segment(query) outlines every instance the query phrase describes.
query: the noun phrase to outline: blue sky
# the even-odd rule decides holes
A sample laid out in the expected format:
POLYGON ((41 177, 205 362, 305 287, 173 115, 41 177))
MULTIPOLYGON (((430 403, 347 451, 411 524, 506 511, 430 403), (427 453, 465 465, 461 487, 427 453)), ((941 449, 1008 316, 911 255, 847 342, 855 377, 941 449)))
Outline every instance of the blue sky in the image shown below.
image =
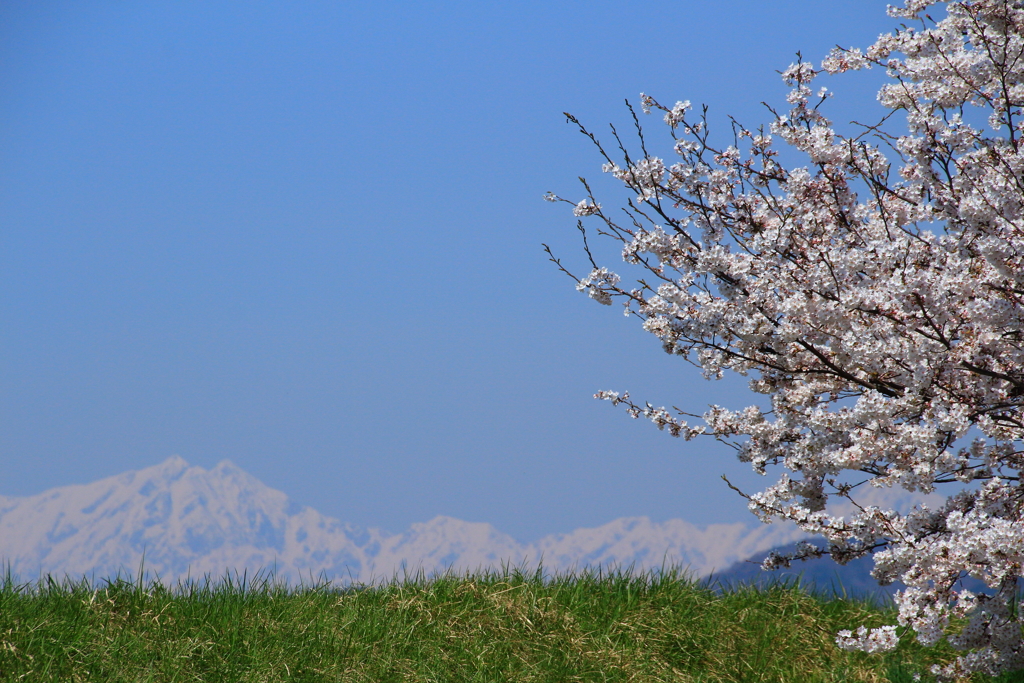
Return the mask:
MULTIPOLYGON (((847 0, 584 2, 179 2, 56 0, 49 2, 0 2, 0 450, 4 467, 0 495, 25 495, 157 464, 173 454, 207 468, 226 458, 294 499, 342 520, 397 531, 440 514, 489 523, 525 541, 626 516, 679 517, 700 524, 754 520, 720 475, 754 489, 766 483, 712 440, 683 443, 591 397, 598 389, 629 390, 635 398, 701 412, 710 402, 738 408, 754 400, 740 380, 706 383, 692 367, 661 352, 659 343, 620 313, 586 299, 545 259, 543 241, 580 272, 585 261, 568 207, 541 201, 546 190, 576 199, 579 174, 597 180, 607 207, 625 196, 600 179, 600 157, 560 114, 569 110, 601 134, 608 122, 629 125, 623 100, 647 91, 669 105, 680 98, 708 104, 721 133, 729 114, 752 126, 768 120, 760 101, 784 107, 785 88, 777 76, 798 50, 815 62, 835 44, 864 46, 893 25, 881 3, 847 0)), ((878 117, 873 94, 882 73, 827 82, 838 93, 828 113, 840 121, 878 117)), ((649 142, 665 156, 672 149, 657 117, 649 117, 649 142)))

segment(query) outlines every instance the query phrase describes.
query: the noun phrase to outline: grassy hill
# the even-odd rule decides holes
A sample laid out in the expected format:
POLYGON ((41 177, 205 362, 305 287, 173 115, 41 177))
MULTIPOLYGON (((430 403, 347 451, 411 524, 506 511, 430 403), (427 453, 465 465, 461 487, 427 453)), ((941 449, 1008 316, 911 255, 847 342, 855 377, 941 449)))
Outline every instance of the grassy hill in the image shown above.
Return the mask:
POLYGON ((837 630, 892 623, 892 611, 854 599, 826 599, 789 586, 714 591, 672 571, 660 574, 588 573, 552 577, 509 570, 505 572, 407 578, 376 587, 342 589, 326 584, 289 588, 265 578, 229 577, 221 582, 193 582, 174 589, 117 578, 99 586, 49 579, 33 584, 19 584, 9 578, 0 588, 0 681, 266 681, 394 681, 707 682, 909 682, 915 672, 954 656, 948 649, 923 649, 911 640, 885 656, 846 652, 833 645, 837 630))

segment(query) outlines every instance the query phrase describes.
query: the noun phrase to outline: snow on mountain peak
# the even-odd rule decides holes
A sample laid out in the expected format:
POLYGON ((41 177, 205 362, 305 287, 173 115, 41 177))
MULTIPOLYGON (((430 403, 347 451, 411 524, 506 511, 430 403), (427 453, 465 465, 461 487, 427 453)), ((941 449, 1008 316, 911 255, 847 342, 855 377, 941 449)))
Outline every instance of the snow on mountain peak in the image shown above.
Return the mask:
POLYGON ((229 571, 274 571, 277 577, 294 583, 324 577, 339 581, 368 583, 419 570, 429 574, 450 568, 459 571, 543 564, 545 571, 554 572, 596 566, 647 569, 682 563, 696 576, 705 576, 755 554, 804 537, 796 529, 778 526, 749 528, 741 523, 701 528, 679 519, 657 524, 645 517, 617 519, 600 527, 549 536, 525 545, 489 525, 440 516, 398 534, 343 523, 292 503, 283 492, 270 488, 226 459, 207 472, 176 455, 157 465, 86 484, 61 487, 28 497, 0 497, 0 557, 22 581, 46 575, 104 578, 136 574, 144 558, 147 574, 171 583, 190 577, 222 578, 229 571))

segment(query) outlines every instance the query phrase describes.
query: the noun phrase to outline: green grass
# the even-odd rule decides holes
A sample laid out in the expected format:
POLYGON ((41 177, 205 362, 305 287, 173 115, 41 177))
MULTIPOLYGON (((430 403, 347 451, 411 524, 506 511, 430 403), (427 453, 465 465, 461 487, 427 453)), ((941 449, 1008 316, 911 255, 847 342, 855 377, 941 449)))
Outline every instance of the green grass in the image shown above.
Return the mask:
POLYGON ((912 673, 954 656, 950 650, 920 648, 910 639, 895 652, 877 656, 839 651, 833 643, 837 629, 893 623, 891 608, 835 597, 816 596, 789 584, 764 589, 734 588, 718 594, 674 571, 636 576, 625 573, 586 573, 556 577, 510 570, 426 579, 421 576, 356 590, 343 590, 326 583, 290 589, 267 579, 194 582, 170 590, 159 584, 118 578, 100 585, 48 579, 29 585, 7 579, 0 587, 0 681, 368 681, 534 681, 835 682, 912 681, 912 673))

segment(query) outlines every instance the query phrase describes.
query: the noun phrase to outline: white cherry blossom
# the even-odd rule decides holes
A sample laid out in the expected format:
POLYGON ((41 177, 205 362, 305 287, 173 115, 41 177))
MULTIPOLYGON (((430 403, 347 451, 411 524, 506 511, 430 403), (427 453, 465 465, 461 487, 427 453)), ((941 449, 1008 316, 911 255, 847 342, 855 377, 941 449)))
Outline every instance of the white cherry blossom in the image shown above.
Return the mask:
POLYGON ((640 96, 644 113, 662 112, 672 147, 663 158, 647 152, 651 140, 641 142, 642 155, 612 154, 574 117, 568 116, 598 147, 608 172, 634 195, 622 212, 602 211, 585 182, 586 197, 573 204, 575 215, 621 245, 626 268, 640 272, 634 287, 597 261, 583 234, 592 269, 576 286, 603 305, 618 300, 669 352, 697 365, 711 380, 731 371, 749 378, 751 391, 770 397, 770 409, 712 407, 701 416, 633 402, 628 393, 600 392, 596 395, 685 439, 708 435, 731 444, 758 473, 777 473, 776 483, 746 497, 752 512, 765 521, 790 520, 827 541, 827 547, 803 546, 792 557, 769 557, 769 567, 828 553, 840 563, 873 554, 877 581, 907 585, 897 596, 899 626, 842 631, 837 644, 874 653, 892 648, 910 631, 926 645, 945 639, 964 654, 935 673, 948 680, 975 672, 992 674, 1024 668, 1021 616, 1014 605, 1018 578, 1024 574, 1024 448, 1024 2, 910 0, 888 12, 903 24, 865 49, 836 49, 817 66, 802 60, 781 72, 791 90, 785 107, 761 130, 738 129, 733 147, 715 147, 705 119, 684 100, 668 108, 649 95, 640 96), (826 117, 830 103, 842 101, 842 89, 815 87, 816 77, 881 66, 888 79, 877 98, 891 112, 882 122, 843 135, 826 117), (898 487, 914 492, 950 494, 944 504, 901 513, 857 502, 872 487, 898 487), (804 165, 783 167, 776 145, 783 144, 803 154, 804 165), (987 583, 987 594, 966 592, 959 581, 968 574, 987 583))

